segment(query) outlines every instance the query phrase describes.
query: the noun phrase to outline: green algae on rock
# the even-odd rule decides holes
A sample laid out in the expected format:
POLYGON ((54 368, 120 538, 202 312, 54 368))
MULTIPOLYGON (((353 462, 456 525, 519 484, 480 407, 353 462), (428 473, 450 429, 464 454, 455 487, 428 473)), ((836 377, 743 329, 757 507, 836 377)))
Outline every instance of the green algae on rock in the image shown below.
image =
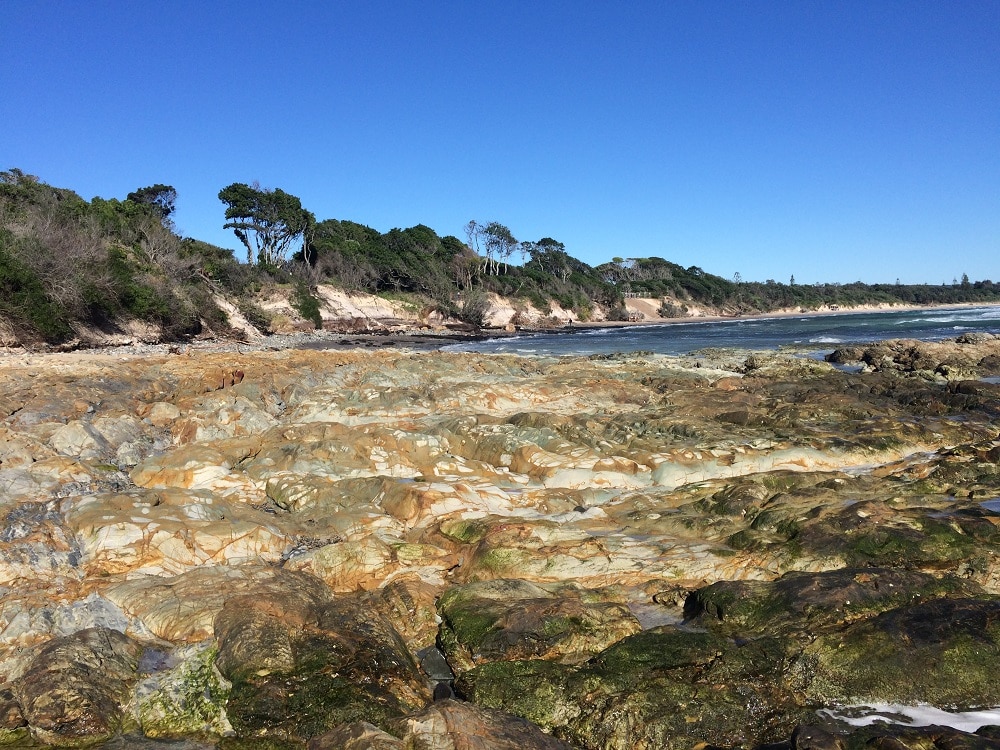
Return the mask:
POLYGON ((547 585, 507 579, 488 580, 447 588, 439 603, 442 620, 439 640, 452 667, 464 670, 489 661, 540 658, 568 663, 581 662, 622 638, 640 630, 639 623, 626 607, 617 603, 598 601, 596 596, 571 584, 547 585))
POLYGON ((207 642, 174 650, 170 655, 171 661, 177 660, 176 665, 151 674, 136 685, 133 706, 136 719, 143 735, 152 738, 220 737, 233 733, 225 709, 229 694, 230 684, 214 666, 217 652, 213 643, 207 642))

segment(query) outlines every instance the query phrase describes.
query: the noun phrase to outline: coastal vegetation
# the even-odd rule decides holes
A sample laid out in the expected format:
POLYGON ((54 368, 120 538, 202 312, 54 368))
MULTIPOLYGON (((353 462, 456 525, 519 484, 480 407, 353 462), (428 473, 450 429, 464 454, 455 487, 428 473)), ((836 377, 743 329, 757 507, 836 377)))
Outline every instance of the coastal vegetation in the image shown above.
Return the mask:
POLYGON ((660 318, 684 317, 694 308, 719 315, 740 315, 784 309, 811 310, 879 304, 991 303, 1000 301, 1000 284, 961 276, 949 284, 804 284, 722 278, 696 266, 685 267, 659 257, 616 258, 594 267, 578 259, 557 239, 518 240, 510 228, 496 221, 470 221, 464 228, 465 239, 441 234, 424 224, 382 232, 351 220, 317 219, 296 196, 281 190, 234 182, 220 191, 220 220, 246 248, 247 262, 240 262, 231 251, 194 238, 180 236, 172 220, 178 192, 163 183, 137 188, 123 199, 96 197, 88 201, 69 189, 51 186, 17 168, 0 173, 0 337, 5 342, 64 342, 78 336, 83 327, 112 332, 137 323, 156 329, 158 338, 178 339, 208 330, 225 336, 231 330, 226 305, 236 308, 247 322, 266 333, 272 320, 259 304, 262 293, 282 290, 302 319, 317 327, 323 324, 316 292, 319 285, 407 300, 415 307, 476 326, 484 325, 493 295, 507 299, 518 310, 531 309, 543 317, 557 308, 577 319, 629 319, 628 298, 654 299, 660 318))

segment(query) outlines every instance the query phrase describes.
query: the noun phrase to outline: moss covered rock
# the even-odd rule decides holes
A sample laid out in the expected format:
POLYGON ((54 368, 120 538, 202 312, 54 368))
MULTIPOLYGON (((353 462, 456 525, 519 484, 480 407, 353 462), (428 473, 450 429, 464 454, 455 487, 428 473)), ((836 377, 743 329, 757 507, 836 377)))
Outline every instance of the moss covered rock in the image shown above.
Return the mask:
POLYGON ((310 609, 312 619, 299 627, 286 623, 283 637, 276 634, 282 620, 275 618, 264 623, 267 638, 257 636, 261 631, 261 614, 248 611, 242 619, 232 612, 220 612, 220 653, 237 654, 218 666, 233 683, 226 711, 237 736, 293 740, 301 740, 325 733, 344 723, 367 722, 385 729, 395 719, 424 706, 431 695, 405 643, 386 618, 360 597, 342 597, 310 609), (275 667, 264 653, 256 653, 255 648, 265 651, 274 643, 288 646, 287 666, 275 667), (241 649, 230 648, 231 640, 243 643, 241 649), (256 671, 247 665, 265 665, 256 671))
POLYGON ((177 661, 176 665, 151 675, 136 686, 134 705, 137 720, 144 736, 156 738, 179 738, 189 736, 222 736, 232 731, 225 710, 230 684, 215 667, 216 647, 210 642, 179 648, 169 656, 177 661))
POLYGON ((685 616, 707 626, 745 635, 762 632, 806 631, 810 633, 847 621, 874 615, 905 604, 946 596, 965 596, 982 594, 981 588, 973 582, 947 577, 940 578, 921 572, 879 568, 847 568, 817 573, 792 572, 774 581, 721 581, 693 592, 685 603, 685 616))
POLYGON ((848 626, 843 631, 822 635, 806 648, 796 666, 808 699, 825 704, 839 702, 922 703, 966 709, 997 705, 1000 701, 1000 683, 995 678, 1000 672, 1000 600, 964 599, 937 599, 898 608, 848 626))
POLYGON ((640 630, 639 622, 624 605, 598 600, 593 593, 571 584, 545 585, 510 579, 500 579, 451 587, 442 595, 439 605, 442 622, 439 640, 453 668, 464 669, 491 661, 541 658, 571 663, 579 663, 619 640, 640 630))
POLYGON ((753 744, 787 737, 803 714, 784 678, 788 663, 783 642, 774 638, 738 644, 720 635, 660 627, 625 638, 579 668, 540 661, 498 662, 477 667, 458 678, 457 689, 476 703, 506 710, 524 717, 579 747, 607 750, 688 748, 700 742, 722 745, 753 744))

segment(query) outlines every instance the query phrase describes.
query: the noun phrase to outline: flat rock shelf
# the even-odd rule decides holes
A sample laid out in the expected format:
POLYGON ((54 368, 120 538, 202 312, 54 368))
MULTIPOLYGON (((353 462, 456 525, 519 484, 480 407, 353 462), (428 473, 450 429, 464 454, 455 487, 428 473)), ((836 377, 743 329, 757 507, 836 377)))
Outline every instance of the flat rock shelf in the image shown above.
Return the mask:
POLYGON ((415 748, 633 750, 713 747, 859 748, 1000 747, 1000 729, 990 724, 1000 697, 1000 386, 992 381, 996 341, 886 344, 861 372, 774 352, 717 351, 678 357, 645 353, 559 357, 369 349, 35 355, 0 358, 0 743, 13 747, 410 749, 415 748))

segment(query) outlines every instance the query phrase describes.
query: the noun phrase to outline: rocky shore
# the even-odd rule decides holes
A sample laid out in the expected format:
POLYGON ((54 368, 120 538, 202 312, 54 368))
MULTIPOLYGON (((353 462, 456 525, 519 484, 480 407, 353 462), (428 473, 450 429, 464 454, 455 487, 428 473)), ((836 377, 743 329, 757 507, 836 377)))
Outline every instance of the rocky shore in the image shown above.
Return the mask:
POLYGON ((857 706, 892 704, 975 711, 1000 705, 1000 386, 982 377, 1000 374, 1000 340, 988 336, 935 344, 892 342, 834 355, 834 364, 771 353, 720 352, 674 357, 635 354, 586 358, 517 358, 346 344, 320 350, 233 346, 214 351, 188 347, 2 357, 0 368, 0 743, 11 747, 212 748, 610 750, 707 747, 836 748, 1000 748, 1000 730, 847 723, 857 706))

